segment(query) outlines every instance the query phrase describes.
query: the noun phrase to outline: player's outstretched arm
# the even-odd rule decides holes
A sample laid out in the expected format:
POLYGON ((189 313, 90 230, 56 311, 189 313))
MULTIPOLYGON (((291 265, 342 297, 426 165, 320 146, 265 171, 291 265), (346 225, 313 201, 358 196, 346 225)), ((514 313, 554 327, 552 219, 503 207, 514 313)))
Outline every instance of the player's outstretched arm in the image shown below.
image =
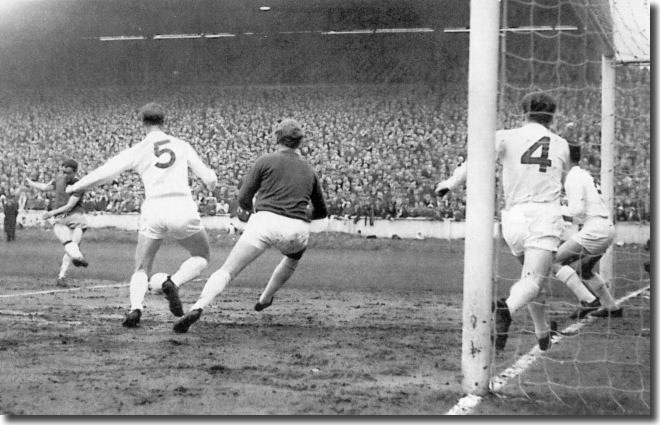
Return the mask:
POLYGON ((216 173, 205 164, 201 159, 195 150, 188 144, 187 146, 189 150, 188 159, 188 163, 190 168, 204 183, 206 187, 210 190, 214 190, 217 185, 218 181, 216 173))
POLYGON ((438 196, 443 197, 447 193, 457 188, 461 184, 465 183, 467 175, 467 160, 454 170, 454 171, 451 177, 438 183, 434 191, 438 196))
POLYGON ((29 186, 38 190, 43 191, 47 191, 54 190, 54 187, 52 183, 44 183, 32 181, 32 180, 26 177, 26 181, 29 186))
POLYGON ((110 159, 103 165, 92 171, 75 183, 66 187, 66 193, 70 194, 81 191, 90 187, 109 180, 117 176, 123 172, 132 168, 133 166, 133 161, 136 156, 135 152, 132 147, 110 159))
POLYGON ((586 196, 583 183, 581 183, 579 179, 575 178, 577 175, 572 175, 567 177, 564 184, 564 188, 566 195, 566 200, 568 205, 562 206, 562 216, 579 217, 583 216, 586 210, 586 196))

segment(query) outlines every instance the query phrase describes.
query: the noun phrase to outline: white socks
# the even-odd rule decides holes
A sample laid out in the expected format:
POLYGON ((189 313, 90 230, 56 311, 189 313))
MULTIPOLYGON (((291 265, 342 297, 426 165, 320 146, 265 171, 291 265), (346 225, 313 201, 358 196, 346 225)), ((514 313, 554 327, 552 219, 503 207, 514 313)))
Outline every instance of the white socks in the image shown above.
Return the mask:
POLYGON ((296 269, 298 261, 285 256, 274 270, 268 283, 265 289, 259 298, 259 302, 263 304, 270 302, 274 295, 294 273, 296 269))
POLYGON ((58 277, 61 278, 65 278, 67 272, 69 268, 72 263, 72 259, 69 255, 65 253, 63 256, 62 263, 58 277))
POLYGON ((569 266, 563 266, 557 271, 556 276, 559 280, 566 284, 568 288, 572 291, 579 300, 588 303, 593 302, 597 297, 586 287, 578 276, 574 269, 569 266))
POLYGON ((183 262, 177 272, 171 276, 172 282, 178 287, 200 275, 203 270, 207 267, 208 263, 206 259, 202 257, 195 256, 190 258, 183 262))
POLYGON ((528 310, 533 321, 535 332, 537 339, 543 338, 551 330, 546 319, 545 310, 545 302, 532 301, 527 304, 528 310))
POLYGON ((143 309, 143 303, 146 292, 148 288, 148 278, 146 272, 143 270, 139 270, 131 276, 131 279, 129 289, 129 294, 131 306, 131 311, 136 309, 141 310, 143 309))
POLYGON ((80 250, 78 243, 77 243, 73 241, 69 241, 63 244, 65 252, 73 259, 80 260, 84 258, 82 253, 80 250))
POLYGON ((217 295, 221 293, 232 278, 229 274, 221 268, 211 275, 207 281, 197 302, 192 306, 190 310, 203 309, 209 305, 217 295))
POLYGON ((534 279, 527 277, 521 279, 511 287, 509 297, 505 300, 511 314, 515 313, 519 309, 527 304, 538 296, 540 288, 534 279))

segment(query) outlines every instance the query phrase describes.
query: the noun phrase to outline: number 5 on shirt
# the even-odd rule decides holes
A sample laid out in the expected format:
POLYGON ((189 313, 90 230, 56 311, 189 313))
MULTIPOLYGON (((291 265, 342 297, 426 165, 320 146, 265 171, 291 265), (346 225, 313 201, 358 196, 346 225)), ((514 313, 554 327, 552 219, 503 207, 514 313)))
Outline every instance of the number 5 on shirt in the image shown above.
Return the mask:
POLYGON ((169 154, 169 160, 166 162, 156 162, 155 166, 164 169, 169 167, 175 162, 176 158, 175 152, 168 148, 162 148, 160 147, 171 142, 168 140, 159 141, 154 143, 153 148, 154 146, 154 154, 158 159, 164 154, 169 154))

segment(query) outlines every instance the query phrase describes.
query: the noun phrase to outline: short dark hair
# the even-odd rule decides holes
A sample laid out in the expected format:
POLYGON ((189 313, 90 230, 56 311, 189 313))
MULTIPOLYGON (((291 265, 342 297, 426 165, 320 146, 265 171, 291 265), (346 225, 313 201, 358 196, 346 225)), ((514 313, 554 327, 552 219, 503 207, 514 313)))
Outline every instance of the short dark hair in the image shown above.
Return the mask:
POLYGON ((299 123, 292 119, 284 119, 278 123, 274 132, 278 143, 293 149, 298 148, 304 136, 302 129, 299 123))
POLYGON ((154 102, 150 102, 140 108, 139 113, 139 117, 143 124, 148 125, 161 125, 164 123, 165 115, 164 108, 159 104, 154 102))
POLYGON ((553 97, 545 93, 539 92, 533 92, 524 96, 521 102, 521 104, 523 111, 529 120, 547 126, 552 122, 557 106, 557 104, 553 97))
POLYGON ((75 160, 71 159, 67 159, 63 161, 62 164, 63 167, 67 167, 73 169, 74 172, 77 172, 78 168, 78 164, 75 160))
POLYGON ((581 147, 577 144, 569 142, 569 157, 571 162, 576 163, 576 164, 580 162, 581 158, 581 147))

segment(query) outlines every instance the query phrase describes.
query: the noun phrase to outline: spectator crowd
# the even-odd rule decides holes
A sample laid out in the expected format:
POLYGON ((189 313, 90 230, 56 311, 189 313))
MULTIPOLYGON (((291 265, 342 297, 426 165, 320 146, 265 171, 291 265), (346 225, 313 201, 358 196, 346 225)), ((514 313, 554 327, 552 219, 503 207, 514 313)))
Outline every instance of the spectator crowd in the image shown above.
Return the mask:
MULTIPOLYGON (((41 193, 27 188, 25 177, 46 183, 59 173, 62 160, 71 157, 80 162, 79 173, 84 174, 99 165, 112 155, 142 139, 143 134, 136 115, 137 108, 150 101, 161 102, 167 110, 166 131, 192 144, 220 178, 218 188, 212 192, 204 189, 199 181, 192 179, 195 196, 202 214, 210 215, 230 213, 235 209, 238 183, 255 158, 275 148, 272 132, 273 123, 284 117, 294 117, 304 125, 309 142, 302 149, 302 154, 312 163, 322 182, 330 214, 368 223, 376 219, 416 217, 461 220, 465 217, 465 194, 463 189, 438 199, 433 192, 435 184, 448 176, 465 157, 467 137, 467 85, 456 84, 439 89, 423 85, 212 86, 124 87, 105 87, 93 89, 55 88, 40 91, 0 92, 4 100, 0 107, 0 196, 16 196, 22 209, 49 209, 50 199, 41 193)), ((636 86, 648 87, 648 71, 640 70, 628 74, 631 95, 618 96, 617 107, 615 190, 616 220, 650 220, 650 155, 649 90, 635 91, 636 86)), ((566 90, 554 93, 561 107, 555 129, 569 140, 584 143, 585 163, 598 176, 600 164, 600 96, 597 90, 566 90)), ((114 181, 89 191, 83 199, 88 212, 138 213, 144 195, 138 174, 124 173, 114 181)), ((512 93, 511 105, 503 109, 499 118, 502 127, 518 124, 522 118, 512 93)))

